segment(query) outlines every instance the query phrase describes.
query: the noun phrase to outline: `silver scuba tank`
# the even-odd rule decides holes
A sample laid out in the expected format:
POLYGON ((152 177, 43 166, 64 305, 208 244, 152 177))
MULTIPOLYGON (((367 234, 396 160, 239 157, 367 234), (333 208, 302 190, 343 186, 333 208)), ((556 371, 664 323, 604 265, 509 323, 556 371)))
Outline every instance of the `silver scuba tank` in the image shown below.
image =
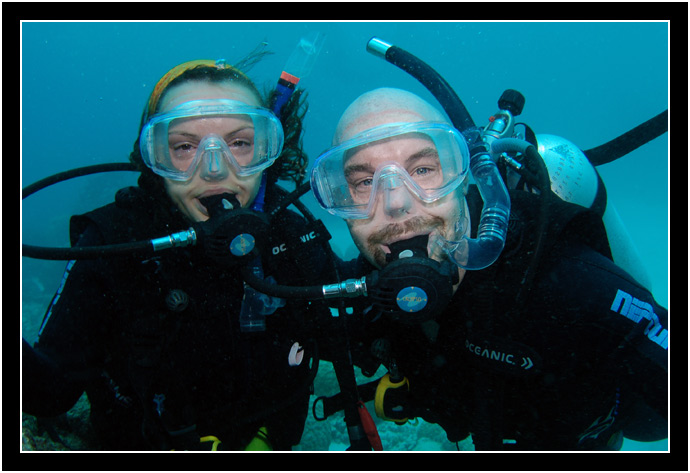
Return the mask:
MULTIPOLYGON (((538 151, 544 161, 549 173, 552 191, 565 201, 572 202, 591 209, 595 201, 601 181, 595 168, 589 161, 582 150, 565 138, 548 134, 537 134, 538 151)), ((651 291, 651 279, 642 262, 640 255, 619 215, 611 201, 607 198, 603 218, 614 262, 636 279, 638 283, 651 291)))

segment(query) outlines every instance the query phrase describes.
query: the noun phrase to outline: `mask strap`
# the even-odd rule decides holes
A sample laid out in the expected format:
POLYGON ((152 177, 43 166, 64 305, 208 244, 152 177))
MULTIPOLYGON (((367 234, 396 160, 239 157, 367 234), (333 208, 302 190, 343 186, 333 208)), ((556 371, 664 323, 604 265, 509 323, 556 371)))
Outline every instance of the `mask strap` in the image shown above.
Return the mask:
POLYGON ((179 77, 188 70, 200 67, 204 67, 216 69, 229 69, 233 71, 236 76, 251 84, 249 78, 241 71, 235 67, 226 63, 223 58, 218 60, 194 60, 185 62, 174 67, 161 77, 155 86, 149 98, 142 123, 145 123, 156 111, 160 99, 171 82, 179 77))

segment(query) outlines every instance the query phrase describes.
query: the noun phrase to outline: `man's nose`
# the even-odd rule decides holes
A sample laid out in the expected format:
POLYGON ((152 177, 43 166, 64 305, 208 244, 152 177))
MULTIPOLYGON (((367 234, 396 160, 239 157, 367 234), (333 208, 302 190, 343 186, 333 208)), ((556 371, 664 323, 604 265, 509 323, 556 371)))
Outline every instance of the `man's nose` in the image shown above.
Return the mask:
POLYGON ((413 198, 402 179, 396 174, 392 174, 384 177, 382 182, 384 202, 384 210, 386 215, 397 218, 408 214, 410 209, 413 204, 413 198))

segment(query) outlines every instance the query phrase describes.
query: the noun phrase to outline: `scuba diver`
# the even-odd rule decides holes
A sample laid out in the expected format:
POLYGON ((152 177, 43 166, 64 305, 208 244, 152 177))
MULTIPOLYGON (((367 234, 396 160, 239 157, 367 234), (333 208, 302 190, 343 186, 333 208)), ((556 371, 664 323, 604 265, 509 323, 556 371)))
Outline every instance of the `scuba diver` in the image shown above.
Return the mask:
POLYGON ((257 50, 235 65, 213 60, 188 61, 173 68, 158 81, 146 105, 130 160, 140 173, 137 186, 119 190, 113 203, 71 219, 70 234, 72 247, 62 252, 25 247, 24 255, 69 260, 63 279, 45 315, 36 344, 32 347, 23 339, 22 411, 41 418, 65 413, 86 391, 95 438, 88 449, 109 450, 289 450, 300 441, 308 409, 309 395, 318 364, 315 339, 320 317, 331 314, 325 303, 270 297, 249 287, 240 275, 246 266, 256 277, 272 283, 304 285, 335 278, 327 264, 331 254, 319 239, 299 239, 316 231, 305 218, 290 210, 275 210, 286 194, 276 183, 279 178, 301 183, 308 160, 301 146, 302 123, 306 108, 306 95, 295 86, 300 77, 284 73, 277 90, 265 98, 244 72, 267 52, 257 50))
MULTIPOLYGON (((604 223, 605 196, 585 204, 569 201, 567 179, 549 179, 548 154, 558 153, 564 159, 584 153, 565 140, 535 134, 527 127, 520 137, 511 119, 521 113, 524 99, 517 91, 506 91, 499 102, 500 110, 483 129, 476 126, 460 101, 441 77, 406 51, 374 38, 367 49, 417 77, 441 103, 447 116, 416 95, 399 89, 381 88, 362 94, 344 111, 337 125, 331 148, 320 155, 312 168, 311 187, 321 207, 344 219, 361 256, 341 265, 341 276, 349 278, 353 299, 347 303, 354 309, 349 322, 353 362, 369 377, 383 364, 389 372, 380 379, 355 387, 361 401, 374 400, 377 416, 401 425, 417 417, 441 425, 452 443, 471 437, 476 450, 618 450, 624 438, 650 442, 667 438, 668 315, 644 286, 615 263, 604 223)), ((313 408, 322 420, 343 407, 343 398, 335 396, 318 398, 313 408)))

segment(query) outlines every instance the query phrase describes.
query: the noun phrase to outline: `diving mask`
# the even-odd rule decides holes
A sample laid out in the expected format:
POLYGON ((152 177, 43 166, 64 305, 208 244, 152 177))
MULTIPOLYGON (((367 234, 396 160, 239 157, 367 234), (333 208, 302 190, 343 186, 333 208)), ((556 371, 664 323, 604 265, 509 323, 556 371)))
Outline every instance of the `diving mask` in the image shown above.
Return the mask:
POLYGON ((267 109, 251 106, 239 101, 223 99, 209 100, 196 100, 184 103, 166 112, 154 115, 143 128, 140 137, 140 148, 144 163, 160 176, 179 181, 189 180, 201 164, 202 175, 216 178, 225 177, 230 167, 237 176, 248 176, 261 172, 272 164, 281 155, 284 139, 282 125, 278 118, 267 109))
POLYGON ((317 158, 311 173, 311 187, 319 204, 331 214, 347 219, 359 219, 371 216, 378 193, 404 185, 412 194, 425 203, 435 202, 454 191, 469 174, 469 152, 463 136, 454 128, 446 124, 429 122, 387 124, 369 129, 326 151, 317 158), (379 166, 372 167, 371 152, 375 156, 379 166), (390 143, 395 144, 392 148, 385 147, 390 143), (381 162, 378 158, 383 155, 385 159, 381 162))

